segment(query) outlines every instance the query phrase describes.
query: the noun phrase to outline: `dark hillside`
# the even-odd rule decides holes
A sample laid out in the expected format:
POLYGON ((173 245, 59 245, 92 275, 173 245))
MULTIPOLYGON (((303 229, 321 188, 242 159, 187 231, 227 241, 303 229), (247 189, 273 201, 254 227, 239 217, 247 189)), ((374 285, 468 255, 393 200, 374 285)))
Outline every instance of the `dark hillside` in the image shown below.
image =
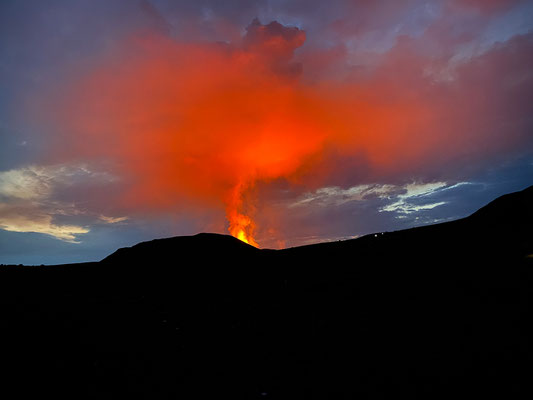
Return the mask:
POLYGON ((499 198, 466 219, 396 232, 379 233, 348 241, 320 244, 277 251, 256 249, 229 236, 209 234, 155 240, 119 250, 98 263, 43 267, 11 267, 0 270, 0 332, 4 390, 15 389, 21 399, 31 395, 78 398, 216 399, 314 399, 391 398, 404 395, 413 398, 481 397, 490 395, 511 398, 529 397, 532 333, 529 326, 533 243, 533 188, 499 198))

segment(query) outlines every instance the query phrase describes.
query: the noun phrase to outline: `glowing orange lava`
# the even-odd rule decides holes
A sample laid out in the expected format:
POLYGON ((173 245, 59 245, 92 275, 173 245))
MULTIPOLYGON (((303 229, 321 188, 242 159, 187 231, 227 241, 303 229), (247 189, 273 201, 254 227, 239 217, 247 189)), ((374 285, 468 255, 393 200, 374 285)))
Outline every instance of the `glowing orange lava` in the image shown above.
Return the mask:
POLYGON ((226 201, 227 205, 226 214, 229 224, 229 233, 233 236, 242 241, 255 247, 260 247, 254 238, 255 224, 251 217, 243 212, 245 204, 243 196, 247 188, 245 184, 239 183, 232 190, 226 201))
POLYGON ((248 216, 240 215, 240 219, 245 221, 245 225, 242 226, 233 224, 229 231, 231 235, 242 241, 255 247, 260 247, 254 239, 250 231, 253 230, 250 228, 255 225, 252 220, 248 216))

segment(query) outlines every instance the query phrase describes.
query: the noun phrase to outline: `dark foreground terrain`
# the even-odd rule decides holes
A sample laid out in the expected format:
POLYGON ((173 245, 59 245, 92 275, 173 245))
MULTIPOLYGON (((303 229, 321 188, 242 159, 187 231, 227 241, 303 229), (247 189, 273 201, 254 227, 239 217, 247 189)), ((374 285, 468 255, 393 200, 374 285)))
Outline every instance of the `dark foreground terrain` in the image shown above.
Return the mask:
POLYGON ((281 251, 258 250, 228 236, 211 234, 156 240, 120 250, 98 263, 42 267, 3 267, 0 271, 1 388, 5 398, 60 397, 68 398, 227 399, 302 399, 453 398, 495 396, 502 398, 531 398, 532 333, 530 300, 532 291, 533 249, 533 186, 526 190, 501 197, 469 217, 458 221, 403 231, 373 235, 354 240, 294 248, 281 251))

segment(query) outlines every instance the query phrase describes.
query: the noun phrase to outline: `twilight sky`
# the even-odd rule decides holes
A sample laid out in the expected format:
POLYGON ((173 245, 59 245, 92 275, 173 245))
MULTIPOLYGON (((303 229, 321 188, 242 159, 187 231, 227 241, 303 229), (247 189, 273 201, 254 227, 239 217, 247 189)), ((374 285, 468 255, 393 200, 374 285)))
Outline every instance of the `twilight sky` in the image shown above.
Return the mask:
POLYGON ((353 237, 374 232, 395 230, 465 217, 501 194, 523 189, 533 183, 533 1, 523 0, 292 0, 136 0, 74 1, 7 0, 0 2, 0 263, 48 264, 99 260, 121 247, 156 238, 210 231, 233 234, 261 247, 278 248, 353 237))

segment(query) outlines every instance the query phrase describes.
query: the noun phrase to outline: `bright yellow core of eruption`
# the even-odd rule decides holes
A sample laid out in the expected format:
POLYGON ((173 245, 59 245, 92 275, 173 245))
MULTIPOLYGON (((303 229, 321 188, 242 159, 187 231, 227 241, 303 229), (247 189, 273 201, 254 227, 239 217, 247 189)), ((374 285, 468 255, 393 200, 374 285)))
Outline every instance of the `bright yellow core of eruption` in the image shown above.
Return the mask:
POLYGON ((246 233, 243 229, 240 229, 235 232, 231 232, 233 236, 242 241, 248 244, 258 248, 259 246, 251 236, 246 233))
POLYGON ((237 238, 242 241, 248 244, 249 244, 249 242, 246 236, 246 234, 243 230, 239 230, 237 234, 237 238))
POLYGON ((237 212, 231 212, 229 218, 230 222, 230 226, 229 230, 231 235, 240 240, 248 244, 258 248, 259 247, 258 243, 254 240, 253 236, 253 232, 255 225, 251 218, 245 215, 241 214, 237 212))

